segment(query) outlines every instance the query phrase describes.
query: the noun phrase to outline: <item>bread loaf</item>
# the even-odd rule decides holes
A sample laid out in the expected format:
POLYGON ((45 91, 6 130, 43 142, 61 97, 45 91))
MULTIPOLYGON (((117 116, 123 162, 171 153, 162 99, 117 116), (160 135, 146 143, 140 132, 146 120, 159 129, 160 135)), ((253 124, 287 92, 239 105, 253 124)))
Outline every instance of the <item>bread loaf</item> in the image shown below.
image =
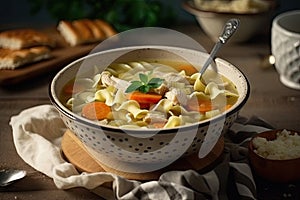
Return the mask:
POLYGON ((111 25, 106 22, 102 20, 97 19, 95 20, 85 19, 81 19, 79 20, 70 21, 64 20, 60 21, 57 28, 58 30, 67 42, 72 46, 76 46, 76 45, 89 43, 101 41, 107 38, 116 34, 116 32, 111 25))
POLYGON ((21 66, 29 63, 36 62, 41 60, 46 59, 51 57, 49 48, 44 46, 40 46, 38 47, 33 47, 26 49, 17 50, 5 49, 1 49, 0 47, 0 69, 14 69, 21 66))
POLYGON ((14 29, 16 30, 11 30, 5 31, 0 33, 0 47, 5 48, 16 50, 26 48, 45 45, 45 46, 54 47, 55 45, 55 40, 54 40, 44 33, 31 29, 14 29))

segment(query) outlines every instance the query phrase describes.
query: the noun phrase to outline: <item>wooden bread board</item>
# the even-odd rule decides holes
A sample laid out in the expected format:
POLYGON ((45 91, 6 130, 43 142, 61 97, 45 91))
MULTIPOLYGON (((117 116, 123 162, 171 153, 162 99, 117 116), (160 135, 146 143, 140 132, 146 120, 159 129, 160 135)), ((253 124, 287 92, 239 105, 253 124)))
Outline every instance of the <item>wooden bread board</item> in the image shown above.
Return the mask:
POLYGON ((96 45, 94 43, 89 45, 81 45, 81 46, 61 48, 55 49, 51 52, 52 58, 42 61, 20 67, 13 70, 0 70, 0 85, 13 85, 24 81, 45 73, 48 73, 52 71, 58 70, 76 59, 89 53, 96 45))
POLYGON ((87 54, 100 43, 96 43, 84 45, 80 45, 73 47, 67 44, 60 34, 53 28, 49 28, 49 30, 41 30, 45 32, 50 36, 55 39, 57 44, 55 48, 51 50, 51 58, 37 62, 25 65, 12 70, 0 70, 0 85, 8 86, 16 84, 33 78, 39 75, 51 72, 57 70, 57 71, 73 61, 87 54))
POLYGON ((81 172, 110 172, 118 175, 128 179, 141 180, 153 180, 158 179, 161 174, 167 171, 178 170, 185 170, 192 169, 198 171, 205 171, 213 168, 218 162, 222 154, 224 147, 224 139, 222 138, 219 140, 211 152, 205 157, 200 160, 196 154, 181 158, 165 168, 158 171, 143 173, 140 174, 136 173, 130 173, 126 172, 118 171, 102 164, 100 161, 93 159, 79 139, 69 130, 67 130, 64 135, 62 139, 61 145, 63 153, 66 159, 71 163, 81 172))

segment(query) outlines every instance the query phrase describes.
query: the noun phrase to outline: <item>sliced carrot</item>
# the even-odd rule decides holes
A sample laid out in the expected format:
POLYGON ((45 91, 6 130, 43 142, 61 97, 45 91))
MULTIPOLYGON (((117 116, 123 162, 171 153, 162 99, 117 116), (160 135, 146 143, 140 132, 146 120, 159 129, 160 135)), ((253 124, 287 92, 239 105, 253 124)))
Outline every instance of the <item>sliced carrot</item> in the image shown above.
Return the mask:
POLYGON ((190 101, 187 105, 187 109, 193 111, 204 112, 211 111, 213 108, 211 101, 198 101, 194 99, 190 101))
POLYGON ((71 83, 70 83, 66 85, 65 86, 63 90, 65 94, 70 95, 75 94, 79 92, 84 90, 84 87, 82 85, 71 83))
POLYGON ((89 119, 94 120, 100 120, 108 118, 109 115, 111 111, 110 107, 105 104, 106 103, 100 102, 93 102, 86 104, 82 109, 82 116, 89 119))
POLYGON ((152 104, 156 103, 161 100, 162 96, 158 94, 151 93, 147 93, 137 92, 138 91, 128 94, 128 98, 131 100, 135 100, 141 104, 146 104, 144 103, 152 104))
POLYGON ((205 102, 201 102, 199 105, 199 111, 202 112, 206 112, 211 111, 213 107, 211 101, 203 101, 205 102))
POLYGON ((230 109, 232 106, 233 105, 228 104, 226 105, 224 110, 226 111, 230 109))
POLYGON ((186 73, 186 74, 190 75, 195 73, 199 71, 192 65, 179 65, 181 66, 177 66, 176 68, 179 72, 180 71, 184 70, 186 73))

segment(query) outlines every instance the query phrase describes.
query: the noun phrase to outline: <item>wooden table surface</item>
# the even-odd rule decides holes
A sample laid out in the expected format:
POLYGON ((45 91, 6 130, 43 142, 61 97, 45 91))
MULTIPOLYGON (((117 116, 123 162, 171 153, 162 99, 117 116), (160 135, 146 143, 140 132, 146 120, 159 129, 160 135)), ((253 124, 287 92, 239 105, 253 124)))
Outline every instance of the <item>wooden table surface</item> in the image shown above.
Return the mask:
MULTIPOLYGON (((38 105, 45 104, 50 104, 48 96, 48 85, 56 71, 52 71, 34 78, 31 78, 20 84, 15 85, 3 86, 0 89, 0 169, 5 168, 16 168, 25 169, 28 173, 27 177, 12 185, 6 188, 0 188, 0 199, 99 199, 99 197, 86 189, 80 188, 65 190, 58 190, 51 179, 26 164, 18 155, 15 149, 12 138, 12 130, 9 124, 11 116, 17 114, 24 109, 38 105)), ((263 68, 263 57, 270 54, 270 39, 266 34, 255 38, 251 41, 241 44, 229 44, 221 50, 218 56, 232 63, 241 69, 248 78, 251 86, 251 93, 248 101, 239 114, 246 117, 256 116, 260 117, 268 122, 276 128, 283 128, 296 130, 300 131, 300 91, 294 90, 286 87, 280 83, 278 75, 273 66, 267 69, 263 68)), ((284 185, 266 182, 257 177, 258 195, 259 199, 281 199, 288 196, 289 192, 295 193, 299 200, 300 183, 288 184, 284 185)), ((199 26, 195 24, 181 27, 176 27, 177 30, 186 34, 202 44, 207 51, 211 50, 213 46, 213 42, 206 36, 202 32, 199 26)))

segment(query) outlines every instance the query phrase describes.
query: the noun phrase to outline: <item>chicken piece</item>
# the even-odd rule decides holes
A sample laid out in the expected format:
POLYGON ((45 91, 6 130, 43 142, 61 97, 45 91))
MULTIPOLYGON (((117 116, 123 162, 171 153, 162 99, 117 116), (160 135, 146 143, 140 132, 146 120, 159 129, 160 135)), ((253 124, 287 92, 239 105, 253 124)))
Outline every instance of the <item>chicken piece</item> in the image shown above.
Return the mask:
POLYGON ((165 93, 169 91, 169 89, 165 83, 162 83, 158 88, 154 88, 153 91, 153 92, 158 94, 164 96, 165 93))
POLYGON ((113 76, 111 78, 116 84, 115 83, 114 87, 120 90, 125 93, 126 89, 128 88, 131 83, 127 81, 117 78, 113 76))
POLYGON ((168 73, 164 75, 163 76, 163 80, 164 78, 166 82, 187 82, 186 77, 182 76, 177 73, 168 73))
POLYGON ((156 72, 153 72, 153 76, 158 77, 159 77, 165 80, 166 83, 173 82, 187 82, 186 77, 182 75, 179 73, 170 72, 168 73, 158 71, 154 71, 156 72))
POLYGON ((173 88, 165 94, 165 97, 171 101, 172 101, 174 105, 178 105, 178 104, 182 105, 186 105, 188 100, 188 98, 184 90, 179 89, 175 88, 173 88))
POLYGON ((115 86, 116 84, 116 82, 112 80, 111 76, 112 78, 112 76, 110 72, 106 71, 105 71, 101 73, 101 81, 103 85, 107 87, 108 86, 115 86))
POLYGON ((130 82, 117 78, 110 74, 112 73, 105 71, 103 73, 102 71, 101 77, 101 81, 103 85, 108 86, 112 86, 124 92, 125 92, 128 87, 129 87, 130 83, 130 82))
POLYGON ((166 117, 163 113, 157 112, 148 112, 144 119, 145 122, 149 124, 152 123, 166 123, 168 121, 166 117))

